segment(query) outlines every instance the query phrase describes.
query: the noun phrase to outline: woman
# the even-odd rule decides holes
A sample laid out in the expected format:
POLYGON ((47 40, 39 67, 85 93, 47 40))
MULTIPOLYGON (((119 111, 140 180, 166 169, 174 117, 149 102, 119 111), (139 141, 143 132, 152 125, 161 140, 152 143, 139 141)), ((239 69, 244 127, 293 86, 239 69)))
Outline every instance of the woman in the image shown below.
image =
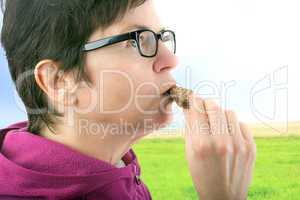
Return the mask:
MULTIPOLYGON (((164 29, 156 12, 152 0, 112 0, 108 1, 94 0, 46 0, 42 1, 30 0, 6 0, 1 40, 5 49, 11 74, 19 94, 27 110, 28 122, 17 123, 1 131, 0 178, 0 199, 152 199, 146 186, 140 178, 141 170, 136 156, 131 148, 134 143, 151 132, 167 125, 171 119, 171 98, 166 94, 176 83, 169 72, 177 66, 175 32, 164 29)), ((183 110, 187 124, 186 137, 186 156, 195 188, 200 198, 205 200, 214 199, 246 199, 248 187, 250 183, 255 155, 255 144, 248 128, 243 124, 239 123, 234 113, 230 111, 222 111, 212 100, 204 100, 199 97, 190 95, 191 108, 183 110)))

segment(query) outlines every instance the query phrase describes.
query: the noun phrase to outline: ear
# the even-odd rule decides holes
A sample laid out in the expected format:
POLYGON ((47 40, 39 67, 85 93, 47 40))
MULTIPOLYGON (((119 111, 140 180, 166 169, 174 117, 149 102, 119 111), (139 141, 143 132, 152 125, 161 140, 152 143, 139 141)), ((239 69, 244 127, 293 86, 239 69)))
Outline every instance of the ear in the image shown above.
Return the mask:
POLYGON ((38 85, 44 92, 52 103, 54 103, 54 107, 62 108, 62 107, 75 105, 77 102, 77 98, 76 93, 77 85, 74 78, 73 73, 65 73, 59 69, 59 64, 51 60, 41 60, 35 67, 34 74, 36 82, 38 85))

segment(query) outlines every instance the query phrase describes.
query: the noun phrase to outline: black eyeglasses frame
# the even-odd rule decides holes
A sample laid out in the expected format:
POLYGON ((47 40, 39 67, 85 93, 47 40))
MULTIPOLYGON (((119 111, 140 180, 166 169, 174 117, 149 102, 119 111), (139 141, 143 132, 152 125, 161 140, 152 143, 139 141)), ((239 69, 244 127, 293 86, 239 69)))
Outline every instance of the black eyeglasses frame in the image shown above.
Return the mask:
POLYGON ((141 56, 150 58, 156 56, 158 51, 158 44, 159 40, 162 40, 162 35, 166 33, 167 32, 172 34, 174 39, 174 55, 176 52, 176 37, 174 32, 170 30, 163 30, 158 33, 156 33, 153 31, 149 29, 141 29, 139 30, 122 34, 109 37, 101 39, 91 42, 85 44, 82 50, 86 52, 92 51, 97 49, 102 48, 121 42, 128 40, 133 40, 137 43, 138 50, 141 56), (155 37, 156 41, 156 50, 154 54, 152 55, 146 55, 142 52, 139 41, 139 37, 141 33, 146 32, 144 31, 149 31, 153 33, 155 37))

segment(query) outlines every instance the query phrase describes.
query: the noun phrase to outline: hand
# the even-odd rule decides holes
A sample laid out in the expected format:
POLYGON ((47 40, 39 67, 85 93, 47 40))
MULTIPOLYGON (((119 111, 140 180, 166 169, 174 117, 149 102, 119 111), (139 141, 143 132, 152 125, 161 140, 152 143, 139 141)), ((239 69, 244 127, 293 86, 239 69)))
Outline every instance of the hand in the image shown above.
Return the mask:
POLYGON ((250 130, 245 124, 239 122, 235 113, 231 111, 222 111, 218 105, 211 100, 204 100, 197 96, 191 95, 190 100, 191 105, 189 110, 184 110, 186 122, 185 146, 186 152, 186 157, 191 175, 196 189, 201 200, 246 200, 249 186, 251 182, 256 154, 256 146, 250 130))

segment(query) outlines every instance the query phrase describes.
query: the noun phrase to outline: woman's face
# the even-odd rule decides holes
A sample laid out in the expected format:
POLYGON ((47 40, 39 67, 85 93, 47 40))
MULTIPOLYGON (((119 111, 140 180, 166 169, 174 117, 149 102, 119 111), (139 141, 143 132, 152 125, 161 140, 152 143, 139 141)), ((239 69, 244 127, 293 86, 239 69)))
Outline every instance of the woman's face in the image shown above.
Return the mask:
MULTIPOLYGON (((169 51, 160 39, 159 43, 157 56, 152 58, 143 57, 139 54, 138 50, 131 45, 130 41, 126 41, 89 52, 86 55, 86 72, 91 81, 92 85, 89 87, 83 85, 78 90, 78 108, 82 112, 77 112, 81 119, 87 119, 92 122, 103 123, 128 126, 144 133, 164 126, 171 121, 171 100, 162 94, 176 83, 169 72, 177 65, 177 59, 173 52, 169 51)), ((98 40, 107 37, 138 30, 138 26, 147 27, 157 33, 163 28, 155 11, 153 1, 149 0, 138 8, 130 10, 121 21, 116 23, 104 31, 100 30, 93 33, 89 39, 89 42, 98 40)))

